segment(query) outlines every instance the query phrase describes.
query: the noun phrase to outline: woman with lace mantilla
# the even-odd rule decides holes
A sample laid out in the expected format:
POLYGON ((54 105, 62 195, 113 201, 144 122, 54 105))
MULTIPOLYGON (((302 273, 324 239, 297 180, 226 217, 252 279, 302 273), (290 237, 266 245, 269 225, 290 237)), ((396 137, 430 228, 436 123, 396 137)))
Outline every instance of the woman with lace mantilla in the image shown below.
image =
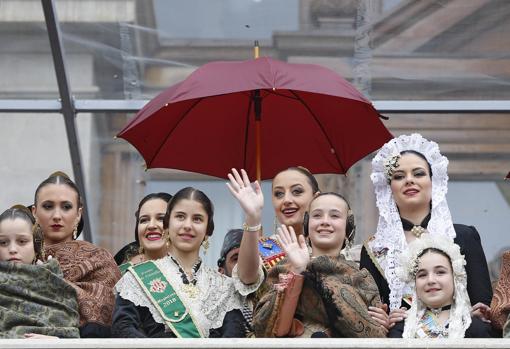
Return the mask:
POLYGON ((471 306, 466 287, 467 280, 464 266, 466 262, 458 247, 448 236, 435 236, 425 233, 422 237, 410 243, 408 249, 401 254, 401 266, 396 272, 402 280, 415 284, 412 295, 415 300, 408 311, 405 321, 400 321, 390 330, 389 337, 400 338, 485 338, 490 337, 490 324, 483 322, 477 317, 471 317, 471 306))
POLYGON ((438 144, 425 139, 419 134, 401 136, 390 141, 383 146, 372 161, 373 170, 371 177, 374 186, 379 214, 379 219, 376 234, 365 243, 361 252, 360 268, 366 268, 372 275, 378 285, 382 300, 390 306, 390 327, 405 317, 405 311, 412 303, 412 285, 400 278, 396 272, 400 265, 400 256, 410 243, 419 238, 426 230, 433 238, 441 236, 452 238, 466 258, 467 290, 477 316, 487 321, 488 305, 492 297, 492 292, 486 260, 478 232, 474 227, 453 223, 446 199, 448 177, 447 172, 448 159, 440 154, 438 144))
POLYGON ((200 245, 206 245, 214 230, 213 213, 213 205, 207 196, 199 190, 189 187, 179 190, 169 202, 164 220, 164 228, 168 233, 170 243, 168 256, 155 260, 149 261, 130 267, 116 286, 117 293, 112 332, 115 337, 181 337, 186 338, 209 337, 227 337, 238 336, 242 331, 242 314, 240 310, 243 306, 245 296, 255 291, 262 282, 264 277, 257 248, 263 202, 263 196, 258 182, 251 184, 245 171, 238 172, 234 168, 229 175, 228 188, 244 210, 246 217, 238 262, 230 278, 203 264, 199 256, 200 245))

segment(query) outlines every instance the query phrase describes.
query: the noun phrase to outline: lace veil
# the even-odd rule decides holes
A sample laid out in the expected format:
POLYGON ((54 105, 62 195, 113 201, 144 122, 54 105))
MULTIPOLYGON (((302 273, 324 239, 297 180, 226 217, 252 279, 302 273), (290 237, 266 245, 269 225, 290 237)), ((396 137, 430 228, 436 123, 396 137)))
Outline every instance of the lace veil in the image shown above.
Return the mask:
MULTIPOLYGON (((470 315, 471 307, 469 296, 467 292, 467 278, 465 268, 466 263, 463 255, 461 255, 459 246, 455 244, 447 236, 432 236, 429 234, 424 234, 421 238, 414 241, 410 244, 408 250, 402 253, 401 258, 401 266, 398 270, 399 276, 407 282, 414 283, 418 264, 418 257, 426 248, 434 248, 444 252, 450 257, 452 264, 454 283, 454 302, 450 311, 449 319, 448 338, 464 338, 465 331, 470 325, 472 320, 470 315)), ((416 290, 414 286, 413 291, 413 302, 411 307, 408 311, 403 334, 403 338, 415 338, 419 326, 419 322, 427 307, 416 297, 416 290)))
POLYGON ((403 135, 393 139, 387 143, 381 148, 372 161, 372 169, 371 179, 373 183, 376 196, 376 202, 379 212, 379 219, 376 233, 374 237, 369 243, 370 248, 376 253, 386 250, 386 259, 381 263, 390 291, 390 310, 396 309, 400 307, 406 284, 397 275, 396 271, 401 265, 399 257, 407 246, 398 209, 394 200, 390 186, 388 182, 386 168, 393 157, 405 150, 414 150, 424 155, 432 169, 432 189, 431 218, 426 229, 432 236, 439 235, 446 236, 453 240, 456 234, 454 229, 450 212, 446 199, 448 177, 447 173, 448 159, 440 153, 437 143, 429 141, 418 134, 410 135, 403 135))

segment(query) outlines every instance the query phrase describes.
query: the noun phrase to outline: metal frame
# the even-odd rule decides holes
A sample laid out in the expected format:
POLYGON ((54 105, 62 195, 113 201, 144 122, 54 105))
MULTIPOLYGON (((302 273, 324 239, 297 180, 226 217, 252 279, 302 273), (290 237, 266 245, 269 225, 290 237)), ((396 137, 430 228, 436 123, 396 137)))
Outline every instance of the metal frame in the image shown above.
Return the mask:
MULTIPOLYGON (((66 129, 73 170, 76 183, 82 194, 84 209, 84 239, 92 242, 86 195, 84 176, 75 120, 77 113, 138 112, 149 100, 74 100, 68 79, 60 28, 55 9, 54 0, 41 0, 45 18, 59 90, 60 100, 45 99, 31 100, 0 100, 0 113, 59 113, 63 115, 66 129)), ((430 100, 426 101, 412 100, 397 100, 389 101, 373 101, 375 108, 381 113, 510 113, 510 100, 448 100, 442 101, 430 100)))
MULTIPOLYGON (((373 102, 374 107, 381 113, 479 113, 510 113, 510 100, 446 100, 442 101, 432 100, 382 100, 373 102)), ((73 100, 74 112, 79 113, 137 112, 150 100, 112 100, 98 99, 90 100, 84 99, 82 100, 73 100)), ((61 113, 63 109, 62 103, 57 100, 0 100, 0 112, 39 113, 45 113, 52 112, 61 113)))
POLYGON ((58 86, 61 103, 61 109, 58 111, 63 114, 75 181, 81 193, 82 201, 84 208, 82 215, 84 222, 83 235, 85 240, 93 242, 90 226, 90 221, 87 206, 87 198, 78 136, 75 123, 76 111, 68 79, 60 28, 53 0, 41 0, 53 58, 58 86))

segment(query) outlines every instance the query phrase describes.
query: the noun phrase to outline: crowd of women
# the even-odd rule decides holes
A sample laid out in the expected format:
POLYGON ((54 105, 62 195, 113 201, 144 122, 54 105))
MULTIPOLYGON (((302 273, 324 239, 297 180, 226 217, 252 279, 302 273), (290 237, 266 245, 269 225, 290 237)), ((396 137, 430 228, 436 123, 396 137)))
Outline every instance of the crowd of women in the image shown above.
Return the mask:
POLYGON ((77 239, 83 227, 81 194, 75 184, 65 173, 55 172, 35 189, 34 203, 29 207, 16 205, 0 214, 0 338, 155 337, 383 337, 428 338, 499 337, 507 333, 507 318, 510 311, 510 252, 503 257, 502 271, 493 296, 486 260, 478 232, 474 227, 453 223, 446 199, 448 159, 440 154, 438 145, 417 134, 392 139, 380 149, 372 161, 372 179, 379 215, 377 230, 363 245, 359 263, 352 260, 349 250, 356 234, 354 215, 347 200, 339 193, 321 192, 315 177, 303 167, 293 167, 277 173, 272 184, 272 202, 279 225, 273 235, 263 237, 261 222, 264 199, 259 183, 250 181, 245 171, 233 169, 226 187, 242 208, 245 218, 242 229, 230 230, 225 238, 217 269, 203 265, 199 250, 206 249, 214 232, 214 210, 212 201, 199 189, 188 187, 173 193, 152 193, 142 199, 136 212, 135 240, 115 255, 88 242, 77 239))

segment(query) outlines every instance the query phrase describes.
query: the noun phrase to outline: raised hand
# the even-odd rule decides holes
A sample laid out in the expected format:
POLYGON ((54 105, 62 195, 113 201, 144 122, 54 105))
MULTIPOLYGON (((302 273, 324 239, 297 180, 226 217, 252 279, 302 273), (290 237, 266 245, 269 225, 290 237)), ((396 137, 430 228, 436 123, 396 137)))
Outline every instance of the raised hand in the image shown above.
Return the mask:
POLYGON ((232 169, 232 172, 227 175, 230 181, 227 185, 228 188, 232 194, 239 202, 246 216, 246 224, 250 226, 260 224, 264 199, 260 185, 256 180, 252 185, 246 172, 243 168, 240 175, 236 169, 232 169))
POLYGON ((303 235, 296 236, 295 232, 292 226, 287 227, 288 226, 283 225, 277 229, 277 235, 276 237, 286 254, 286 256, 291 266, 291 271, 298 274, 304 271, 310 259, 308 248, 306 244, 305 239, 303 235))

